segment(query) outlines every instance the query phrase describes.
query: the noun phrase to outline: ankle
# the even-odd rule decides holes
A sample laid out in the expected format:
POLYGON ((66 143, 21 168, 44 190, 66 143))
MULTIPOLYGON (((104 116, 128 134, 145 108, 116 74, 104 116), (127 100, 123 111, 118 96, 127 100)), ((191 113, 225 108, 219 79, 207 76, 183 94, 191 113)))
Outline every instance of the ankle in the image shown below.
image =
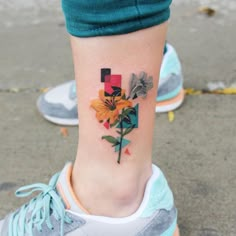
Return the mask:
MULTIPOLYGON (((111 217, 123 217, 128 216, 134 213, 139 207, 142 201, 147 181, 150 177, 152 172, 151 167, 143 168, 142 171, 137 170, 129 171, 124 169, 122 174, 115 171, 106 174, 101 175, 101 172, 93 169, 91 174, 86 169, 84 172, 82 167, 78 172, 76 164, 73 169, 72 176, 72 184, 74 191, 80 202, 83 207, 91 214, 95 215, 99 215, 111 217)), ((109 172, 107 168, 105 172, 109 172)))

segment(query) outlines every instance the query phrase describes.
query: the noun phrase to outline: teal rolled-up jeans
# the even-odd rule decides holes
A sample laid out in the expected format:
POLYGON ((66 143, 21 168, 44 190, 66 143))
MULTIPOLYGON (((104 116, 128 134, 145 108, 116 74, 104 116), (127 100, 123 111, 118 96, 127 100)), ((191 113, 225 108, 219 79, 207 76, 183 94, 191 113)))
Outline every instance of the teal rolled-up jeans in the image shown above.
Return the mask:
POLYGON ((158 25, 168 20, 170 13, 170 5, 173 0, 62 0, 62 6, 66 21, 66 26, 69 33, 74 36, 81 37, 88 37, 103 36, 124 34, 158 25))

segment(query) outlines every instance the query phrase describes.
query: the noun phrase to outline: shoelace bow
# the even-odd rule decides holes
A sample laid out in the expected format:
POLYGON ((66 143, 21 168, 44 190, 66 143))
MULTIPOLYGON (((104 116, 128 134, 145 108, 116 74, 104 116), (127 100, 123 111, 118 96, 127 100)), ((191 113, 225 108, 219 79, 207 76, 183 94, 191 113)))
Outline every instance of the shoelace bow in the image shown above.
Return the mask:
POLYGON ((56 220, 60 222, 60 235, 63 236, 64 234, 64 222, 69 224, 73 222, 66 214, 64 205, 60 197, 56 191, 56 184, 60 173, 53 175, 48 185, 40 183, 26 186, 19 188, 16 192, 16 197, 27 197, 36 192, 40 192, 38 196, 32 199, 29 203, 24 205, 17 211, 11 215, 9 220, 8 235, 11 236, 24 236, 26 235, 33 236, 33 230, 36 229, 40 232, 42 232, 42 225, 45 221, 47 227, 51 230, 55 229, 54 228, 51 221, 50 216, 53 215, 56 220))

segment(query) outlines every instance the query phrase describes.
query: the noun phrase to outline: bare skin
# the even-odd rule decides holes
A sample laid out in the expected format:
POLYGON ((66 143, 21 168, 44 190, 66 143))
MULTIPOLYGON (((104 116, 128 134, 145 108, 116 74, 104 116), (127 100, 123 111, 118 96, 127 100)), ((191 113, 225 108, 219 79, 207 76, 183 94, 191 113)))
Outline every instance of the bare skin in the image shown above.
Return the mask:
POLYGON ((166 33, 167 23, 128 34, 116 36, 85 38, 78 38, 71 36, 71 41, 75 73, 78 95, 78 110, 80 115, 78 151, 72 174, 72 184, 76 195, 83 206, 90 214, 114 217, 122 217, 130 215, 137 210, 143 198, 145 186, 152 173, 152 145, 154 125, 154 111, 159 72, 162 59, 166 33), (107 142, 100 138, 105 134, 114 134, 112 130, 107 131, 96 119, 94 110, 90 106, 91 100, 98 97, 98 92, 102 87, 100 80, 100 71, 103 67, 112 69, 112 74, 122 74, 122 88, 127 90, 131 73, 139 73, 143 71, 153 76, 154 87, 150 91, 146 99, 137 99, 140 105, 139 116, 139 127, 128 135, 132 141, 130 145, 131 155, 126 155, 122 154, 121 163, 117 164, 117 155, 107 142))

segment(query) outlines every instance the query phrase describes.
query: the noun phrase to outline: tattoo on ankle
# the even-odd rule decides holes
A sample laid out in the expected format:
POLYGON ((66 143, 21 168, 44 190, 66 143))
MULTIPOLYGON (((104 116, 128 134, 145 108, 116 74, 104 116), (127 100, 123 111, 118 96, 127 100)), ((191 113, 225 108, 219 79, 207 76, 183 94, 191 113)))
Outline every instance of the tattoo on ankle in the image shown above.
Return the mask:
POLYGON ((132 74, 129 83, 129 89, 127 95, 125 90, 121 88, 122 79, 121 75, 111 75, 111 68, 105 68, 101 70, 101 82, 104 83, 104 90, 99 90, 99 99, 95 99, 91 101, 91 106, 96 112, 96 117, 101 124, 102 122, 106 129, 115 128, 116 132, 119 136, 118 137, 114 137, 110 135, 105 135, 101 138, 112 144, 112 146, 118 154, 117 162, 120 164, 122 151, 123 150, 126 155, 131 155, 127 145, 132 141, 123 138, 133 131, 133 129, 138 128, 138 122, 139 104, 133 101, 139 97, 146 98, 148 91, 153 88, 153 76, 147 76, 146 72, 141 72, 138 77, 136 74, 132 74))

